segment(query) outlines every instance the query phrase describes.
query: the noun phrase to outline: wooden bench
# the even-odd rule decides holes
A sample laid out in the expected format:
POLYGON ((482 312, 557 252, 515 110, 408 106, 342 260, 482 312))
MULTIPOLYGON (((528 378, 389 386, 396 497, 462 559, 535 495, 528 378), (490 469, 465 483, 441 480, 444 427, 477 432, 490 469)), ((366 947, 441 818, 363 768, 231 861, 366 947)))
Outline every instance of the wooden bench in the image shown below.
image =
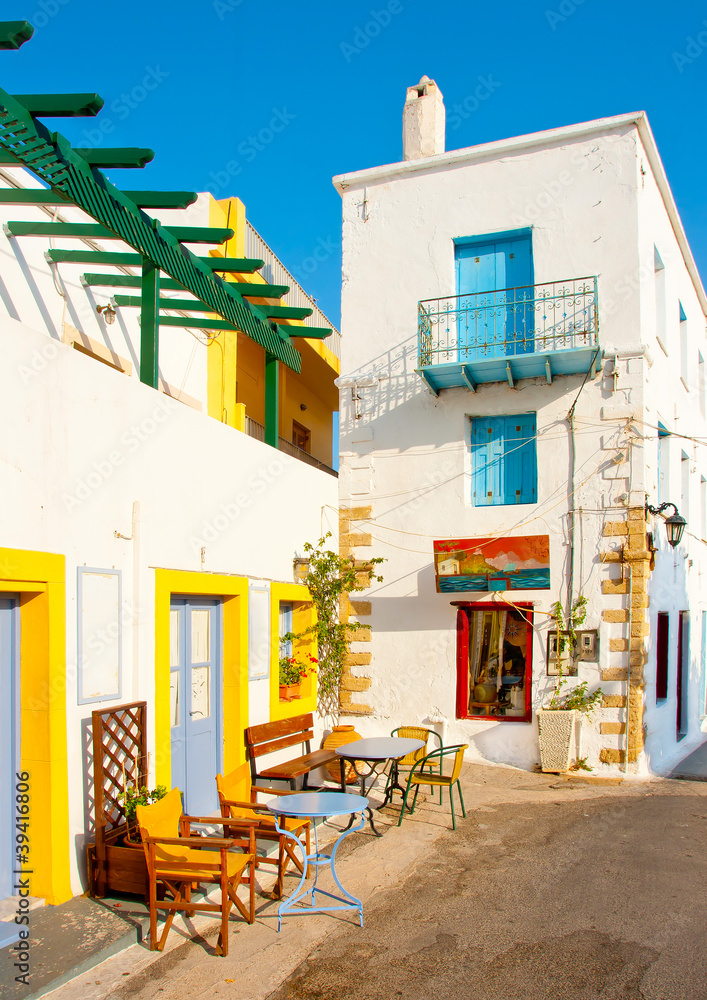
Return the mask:
POLYGON ((245 738, 246 750, 250 764, 251 776, 254 785, 263 780, 275 780, 288 782, 291 789, 295 789, 296 778, 303 777, 303 790, 308 789, 307 776, 313 770, 339 760, 334 751, 323 749, 311 751, 311 741, 313 737, 313 714, 309 713, 300 716, 250 727, 245 730, 245 738), (259 763, 261 757, 296 745, 305 746, 307 753, 282 763, 260 770, 259 763))

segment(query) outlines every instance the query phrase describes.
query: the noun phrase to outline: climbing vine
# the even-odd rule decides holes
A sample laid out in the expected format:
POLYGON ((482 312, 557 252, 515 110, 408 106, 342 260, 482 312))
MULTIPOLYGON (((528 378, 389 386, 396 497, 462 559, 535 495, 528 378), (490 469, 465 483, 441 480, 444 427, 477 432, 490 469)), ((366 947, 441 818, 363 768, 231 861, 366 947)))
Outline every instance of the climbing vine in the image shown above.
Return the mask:
POLYGON ((375 567, 384 561, 381 557, 370 558, 363 563, 357 563, 353 557, 343 557, 326 546, 332 533, 328 533, 314 544, 307 542, 304 546, 304 552, 309 561, 307 574, 303 582, 308 587, 316 613, 316 623, 298 633, 291 632, 282 637, 285 642, 315 637, 318 648, 318 711, 321 716, 332 716, 338 718, 340 706, 340 685, 350 640, 355 639, 356 632, 367 627, 356 622, 340 622, 340 603, 345 595, 365 590, 374 581, 381 582, 383 578, 375 573, 375 567))

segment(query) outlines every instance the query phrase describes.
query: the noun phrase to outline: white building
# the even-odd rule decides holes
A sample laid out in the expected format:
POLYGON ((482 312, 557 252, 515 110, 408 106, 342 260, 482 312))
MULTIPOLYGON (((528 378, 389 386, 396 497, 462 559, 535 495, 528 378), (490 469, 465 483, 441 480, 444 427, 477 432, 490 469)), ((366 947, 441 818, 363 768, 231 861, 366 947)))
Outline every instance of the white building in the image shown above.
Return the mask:
POLYGON ((344 703, 364 734, 423 721, 443 728, 445 744, 468 743, 474 757, 531 768, 539 760, 536 714, 557 682, 555 660, 548 655, 551 605, 560 600, 564 611, 586 597, 581 654, 573 658, 577 679, 603 691, 602 707, 583 725, 581 754, 595 770, 666 770, 704 738, 707 617, 703 574, 707 572, 707 461, 705 295, 645 114, 631 114, 445 152, 442 95, 426 77, 406 94, 403 161, 335 177, 343 204, 342 371, 359 384, 341 389, 341 498, 344 541, 361 559, 370 551, 385 557, 384 582, 349 611, 372 628, 370 643, 354 646, 344 703), (669 547, 662 517, 645 516, 645 505, 675 504, 688 523, 678 548, 669 547))
MULTIPOLYGON (((296 335, 300 372, 279 365, 269 412, 265 348, 164 278, 155 387, 144 383, 144 339, 141 335, 140 259, 133 246, 96 234, 96 221, 5 154, 0 175, 0 403, 3 429, 0 464, 3 522, 0 555, 0 664, 2 699, 0 759, 0 900, 13 894, 15 775, 24 772, 29 790, 29 854, 33 868, 31 894, 56 904, 86 890, 86 845, 94 838, 92 712, 145 701, 148 757, 139 763, 149 783, 180 787, 192 814, 217 809, 215 775, 244 761, 244 727, 315 709, 317 682, 305 681, 301 702, 280 702, 278 688, 279 635, 309 623, 312 605, 306 588, 294 582, 293 557, 336 523, 337 481, 331 458, 332 414, 338 401, 333 381, 339 369, 337 331, 328 341, 296 335), (277 448, 263 442, 268 420, 277 448)), ((247 221, 242 203, 192 195, 189 209, 160 212, 164 224, 201 227, 200 255, 224 242, 223 227, 233 231, 224 249, 214 250, 230 279, 253 284, 243 294, 284 323, 314 311, 313 326, 327 323, 247 221), (267 282, 287 282, 292 292, 275 291, 267 282), (257 273, 265 260, 267 280, 257 273)), ((180 199, 147 192, 143 202, 180 199)))

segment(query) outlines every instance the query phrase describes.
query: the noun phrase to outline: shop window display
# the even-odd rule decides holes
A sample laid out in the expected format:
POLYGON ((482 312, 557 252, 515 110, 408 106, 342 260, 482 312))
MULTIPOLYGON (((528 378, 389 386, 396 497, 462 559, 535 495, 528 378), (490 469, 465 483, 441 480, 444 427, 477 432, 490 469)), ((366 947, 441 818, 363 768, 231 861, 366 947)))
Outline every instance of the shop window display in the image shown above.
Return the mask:
POLYGON ((530 686, 532 674, 531 654, 532 646, 531 610, 520 607, 502 607, 476 604, 460 607, 458 627, 458 717, 500 718, 523 721, 529 718, 530 686))

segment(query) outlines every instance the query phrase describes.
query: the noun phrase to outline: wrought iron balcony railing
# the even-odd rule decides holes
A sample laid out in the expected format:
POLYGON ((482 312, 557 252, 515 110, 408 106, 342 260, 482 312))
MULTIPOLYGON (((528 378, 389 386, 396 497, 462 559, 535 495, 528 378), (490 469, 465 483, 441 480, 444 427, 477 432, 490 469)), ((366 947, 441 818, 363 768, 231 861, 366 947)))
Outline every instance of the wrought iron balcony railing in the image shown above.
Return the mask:
POLYGON ((585 277, 519 287, 424 300, 419 303, 418 332, 420 369, 449 364, 473 365, 486 360, 517 357, 530 354, 551 354, 595 346, 598 339, 597 277, 585 277))

